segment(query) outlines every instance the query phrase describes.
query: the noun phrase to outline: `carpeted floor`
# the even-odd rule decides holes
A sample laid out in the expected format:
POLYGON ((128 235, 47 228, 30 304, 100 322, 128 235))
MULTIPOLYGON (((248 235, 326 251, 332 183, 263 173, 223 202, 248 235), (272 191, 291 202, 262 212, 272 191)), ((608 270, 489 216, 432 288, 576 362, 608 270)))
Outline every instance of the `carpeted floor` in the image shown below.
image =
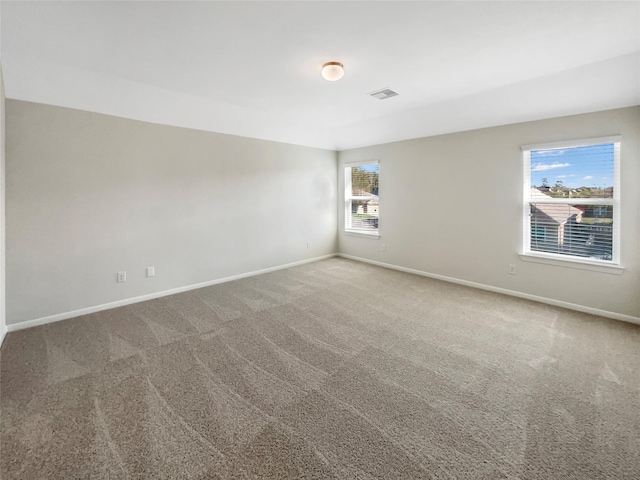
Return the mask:
POLYGON ((8 334, 1 352, 1 478, 8 479, 354 478, 416 479, 420 478, 495 479, 640 479, 640 327, 336 258, 8 334))

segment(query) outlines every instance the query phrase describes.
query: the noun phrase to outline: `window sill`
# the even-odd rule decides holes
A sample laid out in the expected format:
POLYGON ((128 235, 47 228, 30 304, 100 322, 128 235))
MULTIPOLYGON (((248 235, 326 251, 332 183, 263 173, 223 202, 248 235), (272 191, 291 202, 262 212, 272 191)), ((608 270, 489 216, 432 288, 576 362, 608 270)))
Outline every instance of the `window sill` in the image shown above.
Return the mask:
POLYGON ((600 272, 610 274, 621 275, 625 268, 620 265, 595 261, 560 258, 556 256, 534 253, 520 253, 519 256, 521 260, 528 262, 544 264, 576 269, 600 272))
POLYGON ((361 237, 372 239, 379 239, 380 237, 379 233, 377 232, 372 232, 370 233, 365 231, 351 230, 344 230, 345 235, 361 237))

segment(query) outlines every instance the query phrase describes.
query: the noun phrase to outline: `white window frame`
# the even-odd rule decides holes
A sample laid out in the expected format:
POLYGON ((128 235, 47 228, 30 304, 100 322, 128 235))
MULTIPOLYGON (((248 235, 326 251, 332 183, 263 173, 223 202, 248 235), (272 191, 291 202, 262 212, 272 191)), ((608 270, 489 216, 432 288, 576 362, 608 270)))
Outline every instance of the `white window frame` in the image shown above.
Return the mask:
POLYGON ((618 135, 611 136, 528 145, 521 146, 524 161, 523 182, 523 235, 522 250, 519 255, 522 260, 533 262, 619 274, 623 269, 621 264, 620 237, 621 228, 620 187, 620 154, 622 137, 618 135), (538 199, 532 200, 531 195, 531 150, 537 150, 569 148, 605 144, 614 143, 614 169, 613 198, 551 198, 542 200, 538 199), (575 256, 535 251, 531 251, 531 203, 544 204, 595 205, 613 205, 613 221, 612 260, 603 260, 584 258, 575 256))
MULTIPOLYGON (((354 167, 369 165, 378 165, 378 174, 380 178, 380 164, 379 160, 365 160, 367 161, 352 162, 344 164, 344 188, 345 196, 344 219, 344 229, 345 233, 377 239, 380 238, 379 229, 373 230, 368 230, 353 228, 351 224, 351 202, 354 200, 366 200, 370 197, 352 195, 352 184, 351 169, 354 167)), ((378 193, 378 200, 380 203, 380 196, 378 193)), ((379 181, 378 187, 380 187, 380 179, 379 181)))

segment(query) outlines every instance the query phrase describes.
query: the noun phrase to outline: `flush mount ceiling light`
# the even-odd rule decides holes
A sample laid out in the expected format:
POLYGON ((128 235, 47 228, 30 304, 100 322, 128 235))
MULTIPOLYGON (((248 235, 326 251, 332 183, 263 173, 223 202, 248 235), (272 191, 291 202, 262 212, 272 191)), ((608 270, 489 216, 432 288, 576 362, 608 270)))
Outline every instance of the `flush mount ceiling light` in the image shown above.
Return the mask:
POLYGON ((329 81, 335 81, 340 79, 344 76, 344 71, 343 64, 339 62, 328 62, 323 65, 322 70, 322 77, 329 81))

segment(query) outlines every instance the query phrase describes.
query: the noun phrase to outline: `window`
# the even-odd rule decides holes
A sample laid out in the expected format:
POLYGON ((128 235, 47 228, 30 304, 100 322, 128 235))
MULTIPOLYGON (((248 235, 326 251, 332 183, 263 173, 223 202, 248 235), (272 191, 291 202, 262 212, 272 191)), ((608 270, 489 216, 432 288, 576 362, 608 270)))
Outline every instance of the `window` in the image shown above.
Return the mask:
POLYGON ((522 147, 524 154, 524 254, 593 264, 619 264, 620 200, 619 176, 620 136, 522 147))
POLYGON ((379 235, 379 165, 376 161, 345 165, 345 231, 375 236, 379 235))

